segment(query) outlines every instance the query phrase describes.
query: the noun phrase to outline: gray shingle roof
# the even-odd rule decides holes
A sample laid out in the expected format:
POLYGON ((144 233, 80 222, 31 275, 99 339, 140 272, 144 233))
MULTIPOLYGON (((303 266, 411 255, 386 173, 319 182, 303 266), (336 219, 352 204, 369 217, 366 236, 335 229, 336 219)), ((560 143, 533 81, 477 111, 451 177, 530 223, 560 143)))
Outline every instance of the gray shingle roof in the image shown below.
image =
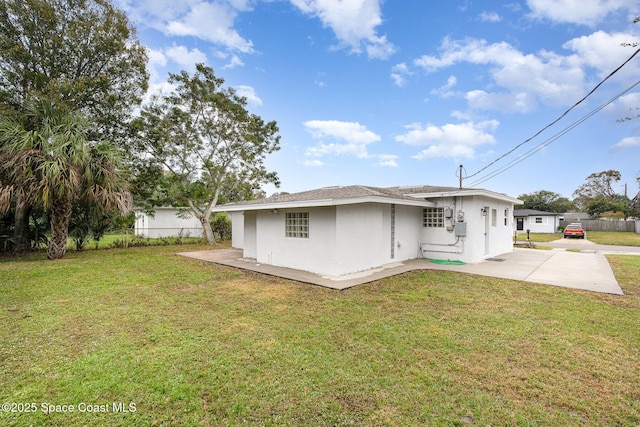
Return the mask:
POLYGON ((514 216, 549 216, 562 215, 558 213, 557 213, 528 209, 514 209, 514 216))
POLYGON ((459 190, 453 187, 416 186, 414 187, 389 187, 383 188, 358 185, 344 186, 328 187, 301 192, 288 194, 279 194, 266 198, 255 200, 240 202, 233 205, 249 205, 294 202, 298 202, 318 200, 359 198, 364 197, 379 197, 400 200, 410 200, 415 202, 416 198, 409 196, 409 194, 447 191, 459 190))

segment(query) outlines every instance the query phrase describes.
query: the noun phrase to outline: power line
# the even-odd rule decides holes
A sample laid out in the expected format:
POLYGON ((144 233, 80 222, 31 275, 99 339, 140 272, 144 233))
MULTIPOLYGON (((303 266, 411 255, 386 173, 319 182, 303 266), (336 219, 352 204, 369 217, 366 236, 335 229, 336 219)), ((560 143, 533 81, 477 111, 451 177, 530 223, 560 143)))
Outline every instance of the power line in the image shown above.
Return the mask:
MULTIPOLYGON (((610 104, 640 84, 640 80, 635 83, 623 91, 619 93, 601 105, 551 137, 531 149, 516 159, 513 160, 506 165, 478 179, 467 187, 473 187, 493 178, 511 168, 517 164, 525 160, 537 152, 546 147, 578 126, 596 114, 610 104)), ((473 175, 477 175, 480 171, 473 175)))
POLYGON ((613 71, 593 88, 593 89, 556 119, 544 127, 532 136, 514 147, 514 148, 508 151, 473 174, 467 176, 465 179, 471 178, 486 170, 496 163, 512 153, 538 136, 550 127, 554 125, 566 116, 570 112, 590 96, 602 85, 610 78, 614 75, 636 56, 640 52, 639 48, 623 63, 613 71))

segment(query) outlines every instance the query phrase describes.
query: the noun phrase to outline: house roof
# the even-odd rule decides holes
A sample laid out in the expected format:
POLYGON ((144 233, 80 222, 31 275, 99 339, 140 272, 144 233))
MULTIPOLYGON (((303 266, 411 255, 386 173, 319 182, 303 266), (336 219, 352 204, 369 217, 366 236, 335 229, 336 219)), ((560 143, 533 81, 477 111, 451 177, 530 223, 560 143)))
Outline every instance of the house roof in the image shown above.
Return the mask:
POLYGON ((533 216, 558 216, 563 214, 529 209, 514 209, 514 216, 516 217, 533 216))
POLYGON ((488 197, 520 203, 520 201, 505 195, 484 190, 470 189, 461 189, 454 187, 422 186, 398 187, 387 187, 383 188, 358 185, 329 187, 289 194, 279 194, 266 198, 217 206, 213 211, 236 211, 329 206, 363 203, 392 203, 402 205, 425 207, 433 207, 436 203, 428 199, 445 197, 483 195, 488 197))

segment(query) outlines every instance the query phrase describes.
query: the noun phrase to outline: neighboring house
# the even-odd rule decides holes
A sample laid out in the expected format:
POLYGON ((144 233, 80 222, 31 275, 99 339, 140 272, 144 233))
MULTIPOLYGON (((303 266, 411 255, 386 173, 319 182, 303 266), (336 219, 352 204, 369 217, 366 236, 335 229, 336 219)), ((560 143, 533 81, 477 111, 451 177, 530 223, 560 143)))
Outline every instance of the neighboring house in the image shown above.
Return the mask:
POLYGON ((513 214, 515 219, 514 224, 514 230, 525 232, 529 230, 534 233, 553 233, 557 232, 562 218, 562 214, 528 209, 514 209, 513 214))
POLYGON ((464 189, 426 186, 379 188, 360 186, 323 188, 299 193, 274 196, 259 200, 218 206, 214 210, 231 212, 233 225, 233 247, 242 248, 244 257, 253 258, 260 263, 303 270, 329 276, 339 276, 382 266, 391 263, 418 258, 450 259, 471 263, 512 251, 513 206, 522 202, 506 195, 480 189, 464 189))
POLYGON ((147 238, 176 237, 194 237, 201 238, 203 234, 202 226, 197 218, 192 214, 178 208, 170 207, 156 207, 153 214, 149 214, 142 210, 137 209, 135 212, 136 216, 135 225, 135 235, 147 238))

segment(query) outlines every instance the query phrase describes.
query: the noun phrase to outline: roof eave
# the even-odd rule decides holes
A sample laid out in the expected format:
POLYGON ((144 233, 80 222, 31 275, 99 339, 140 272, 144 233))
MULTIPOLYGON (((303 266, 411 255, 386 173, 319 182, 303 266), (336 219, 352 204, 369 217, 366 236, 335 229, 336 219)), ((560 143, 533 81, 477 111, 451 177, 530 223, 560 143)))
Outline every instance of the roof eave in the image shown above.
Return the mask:
POLYGON ((300 201, 258 203, 252 204, 234 204, 217 206, 212 210, 215 212, 233 212, 262 210, 285 209, 320 207, 337 206, 353 204, 374 203, 391 204, 420 207, 432 207, 436 204, 429 201, 417 199, 416 200, 406 199, 401 199, 372 196, 359 197, 334 199, 323 199, 300 201))
POLYGON ((523 204, 523 201, 505 194, 493 192, 488 190, 480 189, 457 189, 457 190, 434 192, 414 193, 410 194, 411 197, 430 198, 453 197, 476 196, 482 196, 492 198, 511 203, 515 205, 523 204))

